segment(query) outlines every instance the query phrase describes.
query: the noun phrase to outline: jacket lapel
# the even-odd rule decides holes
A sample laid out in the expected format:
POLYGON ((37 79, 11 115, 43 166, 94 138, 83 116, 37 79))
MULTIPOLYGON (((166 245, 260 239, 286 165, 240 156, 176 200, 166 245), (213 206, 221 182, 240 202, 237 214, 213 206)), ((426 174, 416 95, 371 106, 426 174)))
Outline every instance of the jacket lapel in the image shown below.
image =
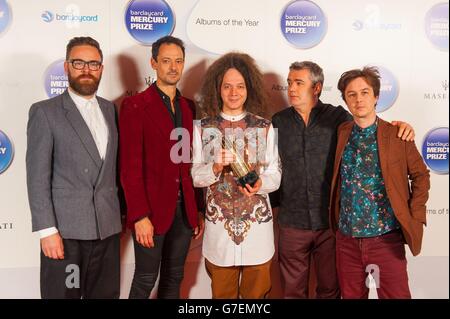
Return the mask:
POLYGON ((107 147, 104 160, 102 163, 99 175, 95 184, 98 185, 102 179, 105 171, 106 167, 108 167, 108 161, 114 160, 113 156, 117 156, 113 152, 114 148, 113 147, 113 140, 115 131, 113 125, 115 120, 114 115, 111 119, 110 114, 112 113, 108 111, 108 106, 99 99, 98 98, 98 102, 107 126, 108 130, 108 136, 107 147))
POLYGON ((343 154, 346 145, 349 139, 354 123, 352 122, 347 125, 345 125, 342 129, 338 137, 338 141, 336 149, 335 165, 334 163, 335 169, 335 173, 336 171, 338 176, 339 174, 339 168, 343 154))
POLYGON ((92 159, 96 165, 100 168, 102 163, 99 153, 93 138, 88 127, 66 89, 66 91, 63 94, 63 107, 66 111, 66 117, 74 130, 80 139, 85 148, 92 159))
POLYGON ((330 207, 330 213, 333 217, 332 216, 330 220, 331 226, 335 230, 338 222, 339 216, 339 208, 340 186, 338 183, 340 179, 340 166, 342 159, 343 154, 354 124, 352 121, 348 123, 344 124, 342 128, 338 132, 338 139, 336 148, 336 152, 334 165, 332 183, 332 189, 330 207))
POLYGON ((111 146, 112 146, 114 130, 113 124, 115 120, 114 117, 110 119, 110 113, 108 110, 108 106, 99 99, 98 98, 98 102, 107 126, 108 130, 108 136, 107 147, 105 155, 105 161, 110 158, 112 154, 111 153, 113 150, 111 146))
POLYGON ((192 132, 193 128, 193 111, 190 107, 188 103, 184 98, 180 97, 180 107, 182 114, 182 126, 190 132, 192 132))
POLYGON ((163 136, 169 140, 170 134, 174 126, 173 122, 169 113, 161 98, 156 89, 156 84, 154 84, 145 91, 144 98, 146 106, 145 109, 147 115, 152 121, 154 126, 158 128, 162 132, 163 136))
POLYGON ((378 118, 377 137, 378 151, 381 170, 384 181, 387 181, 387 163, 389 148, 390 141, 389 138, 389 133, 388 131, 389 129, 386 122, 378 118))

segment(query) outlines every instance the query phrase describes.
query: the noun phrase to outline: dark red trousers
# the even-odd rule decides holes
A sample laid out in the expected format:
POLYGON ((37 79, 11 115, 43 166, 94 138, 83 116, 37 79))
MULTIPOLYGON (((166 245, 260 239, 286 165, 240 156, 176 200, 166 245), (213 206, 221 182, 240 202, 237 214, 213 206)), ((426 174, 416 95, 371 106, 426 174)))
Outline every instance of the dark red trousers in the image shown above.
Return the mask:
POLYGON ((407 263, 405 255, 405 247, 402 232, 398 230, 380 236, 368 238, 356 238, 345 236, 338 231, 336 234, 336 252, 337 270, 342 297, 346 299, 368 299, 369 288, 367 276, 370 272, 376 284, 379 299, 411 299, 408 283, 407 268, 407 263))
POLYGON ((335 258, 335 237, 330 229, 313 231, 311 230, 304 230, 287 227, 280 225, 279 230, 279 256, 281 280, 284 298, 308 298, 309 292, 308 292, 310 272, 310 262, 312 257, 314 260, 314 268, 316 275, 316 290, 315 297, 333 299, 340 298, 340 294, 337 276, 335 258))

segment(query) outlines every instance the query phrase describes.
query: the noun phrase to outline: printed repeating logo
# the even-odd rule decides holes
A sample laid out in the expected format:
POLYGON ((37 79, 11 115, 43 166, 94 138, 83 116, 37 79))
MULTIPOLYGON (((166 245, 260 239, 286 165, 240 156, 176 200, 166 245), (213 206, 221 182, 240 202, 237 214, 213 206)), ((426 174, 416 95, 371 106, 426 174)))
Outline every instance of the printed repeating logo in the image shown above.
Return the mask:
POLYGON ((439 3, 432 7, 427 13, 425 19, 425 31, 426 35, 433 45, 439 49, 444 51, 448 51, 449 43, 449 3, 439 3))
POLYGON ((11 222, 0 222, 0 230, 12 230, 13 228, 13 223, 11 222))
POLYGON ((402 28, 402 24, 397 22, 389 21, 385 21, 382 17, 381 7, 376 4, 369 4, 365 6, 365 16, 361 19, 356 19, 352 24, 352 28, 354 31, 373 30, 388 31, 399 30, 402 28))
POLYGON ((174 15, 168 4, 162 0, 132 0, 126 9, 125 14, 125 25, 130 35, 139 42, 145 45, 150 45, 161 37, 172 34, 175 23, 174 15))
POLYGON ((438 174, 448 174, 449 162, 448 163, 449 155, 449 127, 440 127, 431 130, 427 134, 424 140, 422 147, 422 155, 428 167, 434 172, 438 174))
POLYGON ((378 66, 378 69, 380 73, 381 79, 380 94, 376 108, 377 113, 383 112, 390 108, 395 102, 398 96, 399 90, 399 85, 397 80, 393 73, 384 67, 378 66))
POLYGON ((298 48, 305 49, 313 47, 317 45, 322 40, 326 33, 327 29, 327 19, 319 6, 312 2, 303 0, 292 2, 286 7, 281 17, 281 29, 282 33, 288 42, 298 48))
POLYGON ((64 70, 64 59, 56 61, 49 66, 46 70, 44 76, 44 86, 48 97, 53 97, 62 94, 66 89, 69 85, 67 76, 64 70))
POLYGON ((437 80, 434 87, 433 90, 431 90, 424 92, 424 97, 423 95, 424 100, 433 101, 440 102, 438 101, 448 100, 448 94, 447 90, 449 89, 449 84, 447 79, 445 80, 440 81, 440 85, 438 85, 439 83, 437 80))
POLYGON ((98 14, 92 15, 87 15, 81 14, 81 10, 79 6, 75 4, 71 4, 65 7, 65 12, 59 12, 55 13, 49 10, 42 11, 41 17, 44 22, 49 23, 56 22, 65 24, 67 28, 79 28, 81 23, 95 23, 99 21, 99 17, 98 14))
POLYGON ((6 0, 0 0, 0 35, 7 29, 10 24, 12 17, 11 10, 6 0))
POLYGON ((41 14, 41 19, 42 17, 43 21, 48 23, 53 21, 54 19, 54 15, 53 13, 49 11, 45 11, 45 12, 41 14))
POLYGON ((13 159, 14 153, 13 146, 10 139, 8 137, 4 132, 0 130, 0 174, 4 172, 10 165, 13 159))

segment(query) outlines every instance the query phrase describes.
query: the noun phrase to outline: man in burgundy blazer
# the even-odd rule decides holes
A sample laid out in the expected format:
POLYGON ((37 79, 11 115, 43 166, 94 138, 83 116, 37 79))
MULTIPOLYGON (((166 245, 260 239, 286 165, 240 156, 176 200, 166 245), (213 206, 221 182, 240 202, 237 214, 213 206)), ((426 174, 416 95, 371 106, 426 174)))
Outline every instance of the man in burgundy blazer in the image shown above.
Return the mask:
POLYGON ((423 227, 426 223, 426 205, 430 183, 430 175, 414 143, 400 140, 397 136, 397 128, 377 117, 375 108, 378 100, 380 87, 379 73, 376 68, 366 67, 361 70, 353 70, 346 72, 341 76, 338 86, 354 120, 341 124, 338 130, 338 138, 331 189, 330 212, 330 224, 336 235, 336 253, 338 277, 343 298, 367 298, 369 289, 366 284, 366 272, 371 272, 375 280, 379 298, 410 298, 404 245, 405 240, 414 256, 420 254, 423 232, 423 227))
POLYGON ((185 50, 181 40, 167 35, 155 42, 152 47, 151 64, 157 75, 157 80, 146 90, 123 101, 119 117, 120 153, 120 174, 127 206, 127 225, 133 232, 136 267, 129 298, 148 298, 158 276, 159 269, 161 266, 158 294, 158 298, 179 298, 179 289, 184 273, 184 265, 192 235, 196 238, 200 237, 202 230, 198 225, 198 213, 190 171, 190 149, 195 106, 192 101, 181 96, 176 86, 181 77, 184 65, 185 50), (184 130, 183 138, 177 134, 184 130), (179 149, 188 154, 179 154, 179 149))

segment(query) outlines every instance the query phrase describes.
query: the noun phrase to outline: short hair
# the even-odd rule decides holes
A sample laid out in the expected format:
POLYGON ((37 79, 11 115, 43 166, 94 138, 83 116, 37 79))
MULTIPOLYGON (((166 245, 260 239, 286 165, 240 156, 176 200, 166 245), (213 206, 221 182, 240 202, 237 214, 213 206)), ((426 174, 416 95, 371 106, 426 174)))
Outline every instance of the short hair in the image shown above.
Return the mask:
POLYGON ((103 62, 103 54, 99 44, 96 40, 90 37, 73 37, 69 42, 66 47, 66 60, 69 60, 71 50, 75 47, 78 46, 86 45, 91 46, 97 49, 99 53, 101 58, 101 62, 103 62))
POLYGON ((345 102, 345 92, 346 88, 351 81, 357 78, 362 78, 372 87, 375 97, 378 97, 380 93, 380 76, 379 72, 377 68, 373 66, 366 66, 362 69, 355 69, 348 71, 344 72, 341 76, 338 82, 338 86, 337 86, 341 93, 342 98, 345 102))
MULTIPOLYGON (((290 65, 289 70, 292 71, 294 70, 299 71, 305 69, 309 70, 310 74, 310 79, 315 86, 318 83, 320 83, 323 89, 324 77, 324 76, 322 68, 317 64, 313 62, 309 61, 303 61, 301 62, 294 62, 290 65)), ((322 90, 319 93, 319 97, 320 97, 322 90)))
POLYGON ((160 38, 157 41, 152 44, 152 58, 156 61, 157 61, 157 57, 159 53, 159 50, 162 44, 174 44, 181 48, 183 55, 183 59, 185 56, 185 49, 183 41, 181 39, 171 36, 165 36, 160 38))

